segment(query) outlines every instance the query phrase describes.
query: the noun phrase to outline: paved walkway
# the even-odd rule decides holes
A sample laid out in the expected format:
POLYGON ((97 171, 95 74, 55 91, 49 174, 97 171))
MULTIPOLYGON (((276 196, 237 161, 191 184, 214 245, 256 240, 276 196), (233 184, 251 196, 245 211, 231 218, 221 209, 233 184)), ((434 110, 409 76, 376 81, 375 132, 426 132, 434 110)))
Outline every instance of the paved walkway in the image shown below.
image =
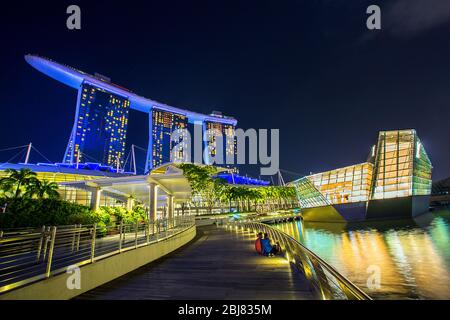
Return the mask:
POLYGON ((254 251, 254 235, 242 232, 237 233, 213 226, 207 227, 198 227, 197 236, 192 242, 158 261, 149 264, 122 277, 79 296, 75 299, 235 299, 314 299, 307 281, 302 274, 291 268, 287 261, 280 257, 261 257, 254 251))

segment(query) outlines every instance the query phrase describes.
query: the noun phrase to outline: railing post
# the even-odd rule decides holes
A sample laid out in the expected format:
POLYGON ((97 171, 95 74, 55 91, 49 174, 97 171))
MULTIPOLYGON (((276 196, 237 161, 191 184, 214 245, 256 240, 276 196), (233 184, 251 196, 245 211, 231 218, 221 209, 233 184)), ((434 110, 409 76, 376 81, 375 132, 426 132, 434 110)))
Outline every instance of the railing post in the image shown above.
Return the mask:
POLYGON ((80 243, 82 228, 82 224, 78 224, 77 240, 76 246, 76 250, 77 252, 79 251, 80 243))
POLYGON ((146 225, 146 241, 148 245, 150 241, 150 222, 147 222, 146 225))
POLYGON ((320 292, 323 298, 328 300, 332 298, 332 291, 326 275, 325 274, 319 262, 313 257, 308 255, 310 261, 313 266, 315 275, 318 283, 319 285, 320 292))
POLYGON ((138 220, 136 220, 135 225, 135 248, 137 248, 138 242, 138 220))
POLYGON ((152 228, 152 236, 156 235, 155 234, 155 220, 150 220, 150 221, 152 228))
POLYGON ((43 260, 45 260, 47 256, 47 250, 49 238, 50 231, 50 227, 46 227, 45 231, 44 232, 44 238, 43 243, 44 249, 43 256, 43 260))
POLYGON ((123 220, 122 220, 119 227, 119 252, 123 251, 122 250, 122 240, 123 224, 123 220))
POLYGON ((53 255, 54 247, 56 235, 56 228, 54 225, 51 229, 51 235, 50 233, 51 240, 50 245, 48 258, 47 263, 46 271, 46 275, 47 279, 49 276, 50 278, 51 270, 53 255))
POLYGON ((162 225, 162 230, 164 233, 164 238, 168 237, 167 236, 167 225, 168 221, 167 218, 163 220, 162 225))
POLYGON ((71 247, 71 253, 73 253, 76 241, 78 231, 77 233, 77 224, 75 224, 73 230, 72 240, 71 247))
POLYGON ((41 232, 41 236, 39 241, 37 253, 37 262, 39 262, 41 254, 43 244, 45 236, 45 226, 42 226, 41 232))
POLYGON ((92 231, 91 248, 91 263, 93 263, 95 259, 95 251, 96 233, 96 224, 94 224, 93 227, 92 231))

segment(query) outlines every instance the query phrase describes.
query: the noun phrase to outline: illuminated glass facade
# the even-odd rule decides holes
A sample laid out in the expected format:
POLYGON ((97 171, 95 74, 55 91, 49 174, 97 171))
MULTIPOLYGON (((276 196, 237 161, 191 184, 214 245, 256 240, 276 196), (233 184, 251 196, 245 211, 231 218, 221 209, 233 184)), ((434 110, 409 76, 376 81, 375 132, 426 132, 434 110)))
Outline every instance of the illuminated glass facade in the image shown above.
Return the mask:
POLYGON ((417 136, 415 130, 399 130, 397 131, 383 131, 379 133, 378 143, 376 148, 374 185, 372 195, 372 199, 385 199, 411 196, 416 195, 429 195, 431 191, 432 180, 431 179, 432 165, 420 140, 417 136))
POLYGON ((372 179, 373 165, 369 162, 360 164, 334 170, 322 173, 312 175, 307 177, 318 191, 326 198, 329 203, 334 204, 339 204, 368 201, 370 194, 372 179))
POLYGON ((300 204, 302 208, 320 207, 330 205, 330 203, 318 189, 314 185, 308 177, 304 177, 296 181, 295 187, 299 201, 300 199, 300 204))
POLYGON ((161 110, 154 108, 151 115, 152 119, 151 140, 152 141, 149 161, 150 161, 152 169, 165 163, 182 161, 184 157, 183 151, 188 149, 185 140, 181 141, 183 142, 171 141, 172 133, 178 129, 187 129, 188 122, 187 117, 183 115, 161 110), (175 159, 171 159, 171 151, 175 144, 179 145, 179 153, 174 155, 175 159))
POLYGON ((80 89, 79 93, 76 118, 73 130, 68 144, 63 162, 67 163, 86 162, 97 162, 115 167, 118 165, 123 168, 124 161, 126 136, 130 103, 128 99, 106 91, 97 87, 84 83, 80 89))
POLYGON ((298 197, 303 208, 310 208, 331 205, 336 205, 367 202, 372 200, 401 198, 405 197, 430 195, 432 183, 431 177, 432 167, 430 160, 415 130, 380 131, 377 144, 372 149, 369 162, 350 166, 312 175, 296 180, 293 184, 296 188, 298 197))
MULTIPOLYGON (((231 169, 235 169, 235 165, 226 165, 227 157, 231 159, 232 158, 235 164, 237 149, 235 135, 235 128, 233 125, 214 122, 206 121, 205 124, 205 129, 214 131, 221 134, 223 138, 222 143, 223 166, 227 167, 231 169), (232 139, 233 143, 226 144, 228 139, 232 139)), ((208 150, 209 154, 213 157, 217 155, 217 147, 216 136, 212 135, 207 136, 206 147, 208 150)))

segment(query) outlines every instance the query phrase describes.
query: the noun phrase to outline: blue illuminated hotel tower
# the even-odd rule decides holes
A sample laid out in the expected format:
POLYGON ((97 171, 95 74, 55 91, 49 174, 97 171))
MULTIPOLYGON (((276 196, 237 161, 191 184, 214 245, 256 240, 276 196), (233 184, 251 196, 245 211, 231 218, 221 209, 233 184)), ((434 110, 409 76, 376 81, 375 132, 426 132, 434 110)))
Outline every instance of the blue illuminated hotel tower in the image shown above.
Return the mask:
MULTIPOLYGON (((167 162, 174 162, 184 159, 184 144, 178 154, 170 154, 173 146, 172 136, 176 129, 188 129, 194 127, 201 127, 203 132, 209 129, 217 129, 225 135, 233 135, 238 120, 225 116, 218 112, 207 115, 171 106, 140 96, 122 87, 112 83, 110 79, 99 74, 91 75, 78 70, 69 66, 60 64, 49 59, 34 55, 26 55, 25 58, 28 63, 41 72, 79 91, 76 108, 74 125, 71 131, 63 162, 70 164, 85 162, 94 162, 113 167, 123 168, 126 146, 126 139, 129 110, 134 109, 148 114, 149 120, 148 147, 145 168, 146 172, 167 162)), ((212 139, 203 141, 206 147, 214 153, 216 142, 212 139)), ((224 155, 229 154, 235 155, 236 150, 235 143, 233 147, 225 146, 224 155)))
POLYGON ((64 163, 73 163, 87 161, 100 163, 112 166, 123 166, 124 162, 126 136, 128 121, 128 116, 130 103, 127 98, 104 90, 84 82, 79 89, 78 96, 75 121, 64 157, 64 163))
POLYGON ((149 147, 147 163, 151 164, 152 169, 168 162, 174 162, 183 159, 183 154, 184 148, 181 148, 181 154, 176 154, 177 159, 171 159, 171 151, 175 143, 172 139, 172 135, 175 130, 182 129, 187 129, 188 125, 188 120, 185 115, 153 108, 152 110, 151 117, 152 128, 150 133, 151 137, 149 147))

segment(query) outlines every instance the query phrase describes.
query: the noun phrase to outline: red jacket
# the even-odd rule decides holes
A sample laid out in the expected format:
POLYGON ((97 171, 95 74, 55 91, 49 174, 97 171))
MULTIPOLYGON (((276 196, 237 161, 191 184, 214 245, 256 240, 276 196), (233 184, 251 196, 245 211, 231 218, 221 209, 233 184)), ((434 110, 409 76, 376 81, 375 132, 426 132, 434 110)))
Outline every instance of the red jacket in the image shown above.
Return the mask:
POLYGON ((255 250, 260 254, 262 254, 262 249, 261 240, 259 237, 257 240, 256 238, 255 245, 255 250))

